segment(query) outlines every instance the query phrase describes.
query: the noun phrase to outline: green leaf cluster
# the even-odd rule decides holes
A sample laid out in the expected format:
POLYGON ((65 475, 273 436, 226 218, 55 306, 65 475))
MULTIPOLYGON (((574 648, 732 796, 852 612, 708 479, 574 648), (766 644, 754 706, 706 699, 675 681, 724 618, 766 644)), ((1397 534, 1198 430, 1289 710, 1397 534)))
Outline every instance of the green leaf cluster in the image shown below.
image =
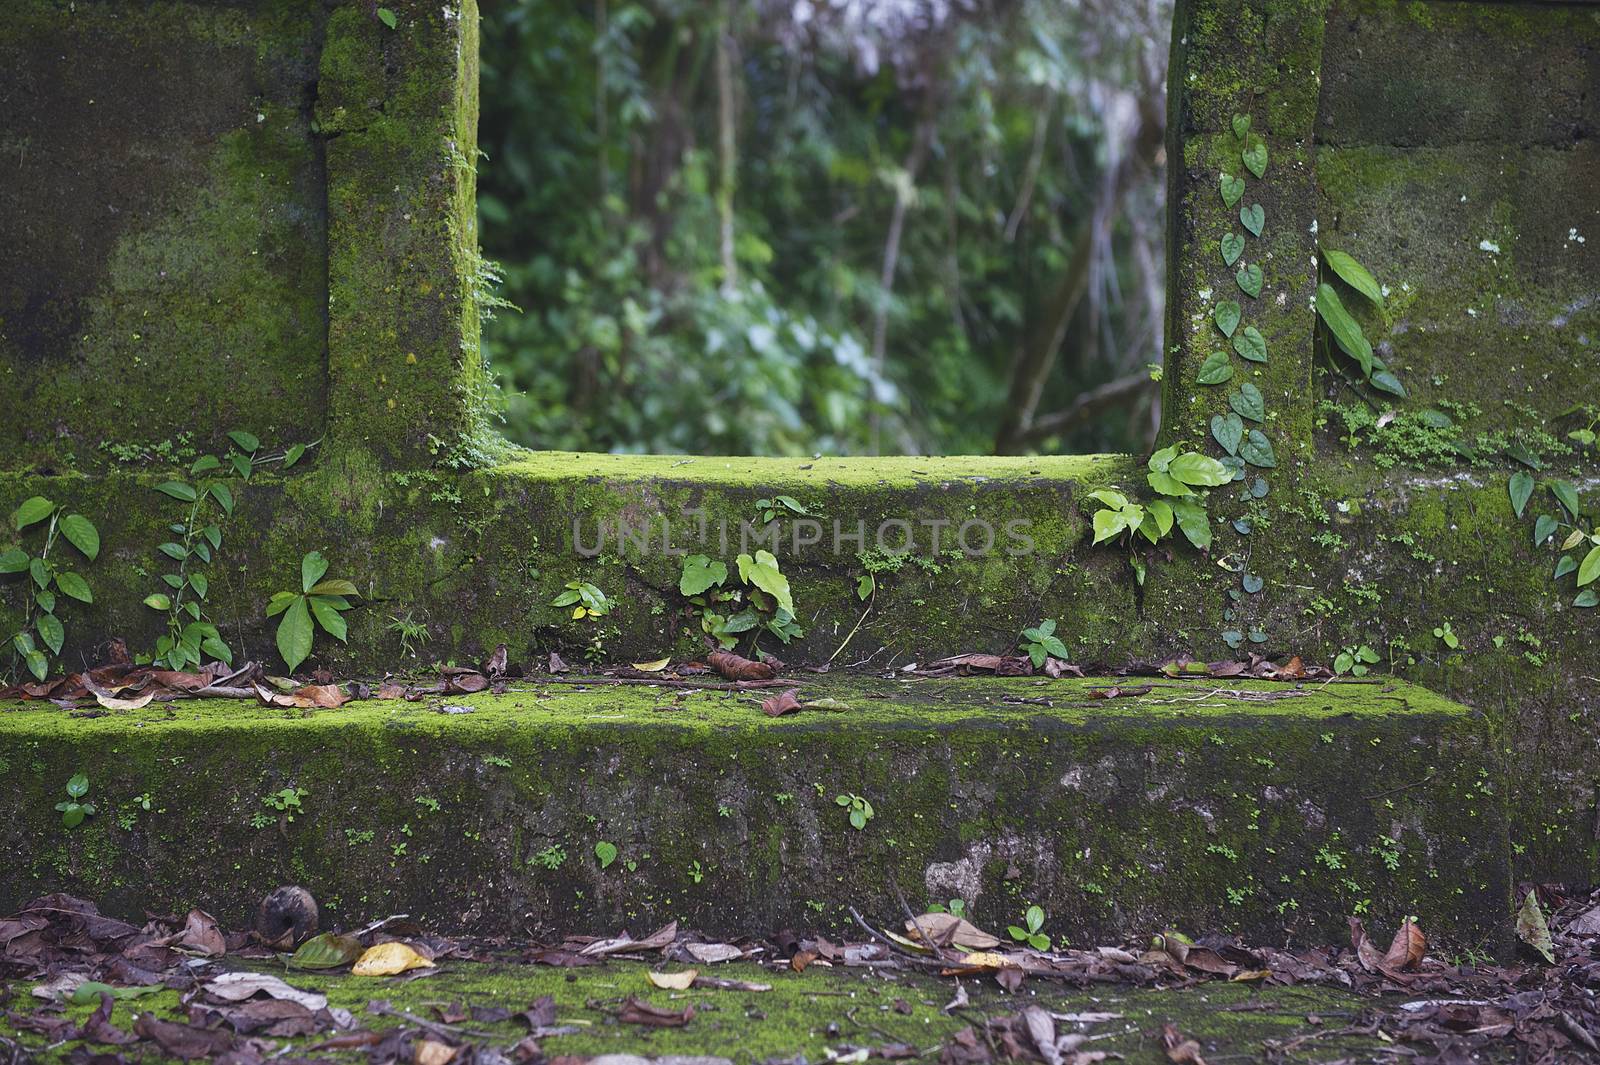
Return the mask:
POLYGON ((62 814, 62 823, 65 828, 75 828, 87 818, 96 814, 95 804, 83 800, 89 789, 89 781, 85 774, 80 772, 74 774, 67 783, 66 788, 68 799, 55 805, 55 809, 62 814))
POLYGON ((1384 308, 1381 288, 1371 274, 1351 256, 1335 249, 1319 248, 1319 254, 1326 273, 1334 279, 1320 281, 1316 294, 1316 310, 1335 346, 1359 366, 1368 384, 1381 391, 1403 398, 1407 395, 1403 384, 1374 351, 1360 324, 1345 304, 1336 281, 1343 284, 1345 292, 1357 295, 1381 312, 1384 308))
POLYGON ((1036 626, 1022 630, 1019 644, 1027 653, 1034 667, 1041 668, 1049 656, 1065 661, 1069 660, 1069 652, 1063 643, 1055 634, 1057 624, 1054 619, 1046 619, 1036 626))
POLYGON ((1014 941, 1027 944, 1035 950, 1046 951, 1051 946, 1049 937, 1042 932, 1046 917, 1044 910, 1037 905, 1029 905, 1023 916, 1023 925, 1009 925, 1007 931, 1014 941))
POLYGON ((868 822, 875 816, 873 808, 869 801, 862 797, 853 793, 836 795, 835 804, 848 810, 848 819, 851 826, 858 831, 864 830, 868 822))
POLYGON ((70 600, 86 604, 94 602, 89 584, 76 570, 66 567, 57 548, 59 539, 67 541, 85 561, 95 561, 102 545, 97 527, 89 519, 40 495, 25 499, 9 516, 6 529, 12 542, 0 552, 0 578, 15 578, 21 587, 24 601, 22 625, 7 640, 15 660, 40 682, 48 675, 50 657, 61 655, 66 633, 60 610, 70 600), (43 538, 36 548, 27 547, 27 541, 38 535, 43 538))
POLYGON ((805 633, 797 623, 790 584, 775 555, 760 548, 754 554, 740 553, 734 561, 739 585, 729 586, 730 571, 726 564, 702 554, 684 556, 678 588, 689 601, 690 610, 699 616, 703 631, 725 649, 733 649, 743 634, 769 632, 785 644, 805 633))
POLYGON ((567 581, 563 590, 551 601, 551 605, 557 607, 571 607, 573 620, 596 619, 609 613, 614 604, 601 589, 589 582, 578 580, 567 581))
POLYGON ((342 642, 347 640, 347 624, 343 614, 353 607, 348 598, 361 594, 350 580, 324 578, 330 564, 318 551, 310 551, 302 557, 299 591, 279 591, 272 596, 266 607, 266 617, 282 616, 276 635, 276 646, 291 673, 310 655, 316 631, 320 629, 342 642))

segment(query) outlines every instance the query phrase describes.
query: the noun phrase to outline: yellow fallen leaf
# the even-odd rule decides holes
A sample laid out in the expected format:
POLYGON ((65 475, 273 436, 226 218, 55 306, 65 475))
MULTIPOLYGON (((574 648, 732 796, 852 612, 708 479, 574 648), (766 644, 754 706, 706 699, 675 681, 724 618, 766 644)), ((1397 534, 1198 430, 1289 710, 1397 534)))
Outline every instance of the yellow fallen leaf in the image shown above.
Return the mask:
POLYGON ((114 710, 133 710, 142 708, 150 703, 154 697, 155 692, 148 692, 141 696, 133 699, 122 699, 113 697, 98 691, 94 693, 97 701, 104 708, 114 710))
POLYGON ((447 1065, 456 1055, 459 1049, 438 1041, 423 1039, 416 1044, 413 1055, 414 1065, 447 1065))
POLYGON ((434 962, 422 956, 409 946, 400 942, 388 942, 367 949, 356 962, 352 970, 352 975, 377 977, 396 975, 413 969, 434 967, 434 962))
POLYGON ((974 951, 966 954, 960 959, 960 964, 967 968, 996 969, 1019 967, 1017 962, 1009 956, 993 952, 974 951))
POLYGON ((648 662, 638 663, 632 663, 634 669, 644 672, 658 672, 664 669, 671 661, 670 657, 648 662))
POLYGON ((658 988, 668 990, 687 990, 692 986, 698 974, 698 969, 688 969, 677 973, 647 972, 647 976, 651 984, 658 988))

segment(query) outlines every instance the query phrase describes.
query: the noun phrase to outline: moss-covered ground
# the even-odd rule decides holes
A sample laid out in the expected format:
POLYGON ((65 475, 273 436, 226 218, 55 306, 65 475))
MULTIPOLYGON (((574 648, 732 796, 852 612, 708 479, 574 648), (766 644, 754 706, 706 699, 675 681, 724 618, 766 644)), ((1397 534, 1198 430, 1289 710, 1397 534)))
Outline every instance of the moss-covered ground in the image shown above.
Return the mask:
MULTIPOLYGON (((1058 1032, 1081 1031, 1092 1038, 1084 1048, 1114 1053, 1133 1065, 1165 1065, 1161 1029, 1167 1022, 1197 1041, 1208 1061, 1260 1060, 1268 1046, 1307 1036, 1303 1044, 1273 1059, 1290 1063, 1390 1061, 1393 1046, 1376 1037, 1327 1035, 1350 1025, 1378 1001, 1333 989, 1216 982, 1174 991, 1107 986, 1078 991, 1056 982, 1030 980, 1012 995, 988 980, 964 982, 971 1006, 952 1013, 943 1012, 956 993, 954 980, 909 973, 812 966, 802 973, 743 963, 698 968, 705 976, 770 984, 771 991, 659 990, 648 984, 646 964, 614 961, 598 967, 559 969, 520 964, 445 962, 437 974, 413 981, 276 972, 300 989, 324 991, 331 1006, 351 1010, 362 1028, 388 1028, 407 1021, 365 1012, 368 1001, 388 1000, 394 1008, 436 1022, 434 1007, 502 1006, 520 1012, 545 994, 555 997, 558 1024, 572 1031, 539 1040, 546 1055, 634 1054, 651 1057, 705 1054, 730 1058, 740 1065, 773 1059, 823 1061, 833 1053, 903 1042, 930 1059, 957 1030, 1037 1004, 1057 1014, 1111 1014, 1089 1023, 1058 1022, 1058 1032), (653 1029, 619 1023, 607 1016, 628 994, 674 1010, 693 1004, 697 1015, 683 1028, 653 1029)), ((527 1026, 516 1019, 503 1022, 460 1021, 460 1039, 506 1050, 527 1034, 527 1026)), ((118 1001, 111 1019, 126 1029, 140 1011, 180 1019, 177 991, 118 1001)), ((317 1051, 318 1060, 366 1060, 361 1050, 317 1051)), ((319 1036, 290 1041, 297 1053, 321 1041, 319 1036)), ((81 1021, 93 1007, 68 1007, 81 1021)), ((17 1036, 0 1016, 0 1034, 17 1036)), ((40 1037, 21 1036, 29 1046, 40 1037)))

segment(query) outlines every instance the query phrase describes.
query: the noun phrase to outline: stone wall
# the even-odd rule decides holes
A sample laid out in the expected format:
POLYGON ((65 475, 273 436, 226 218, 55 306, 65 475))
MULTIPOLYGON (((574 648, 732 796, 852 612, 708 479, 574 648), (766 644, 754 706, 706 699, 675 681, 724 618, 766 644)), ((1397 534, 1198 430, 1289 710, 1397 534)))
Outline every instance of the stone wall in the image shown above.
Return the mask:
MULTIPOLYGON (((0 132, 0 381, 0 511, 35 493, 72 501, 100 524, 106 546, 86 572, 97 600, 74 611, 67 662, 83 662, 106 635, 148 648, 163 624, 140 600, 153 589, 171 501, 154 491, 186 448, 225 448, 224 431, 243 427, 274 445, 319 442, 301 467, 259 472, 242 494, 209 607, 242 653, 273 660, 267 596, 293 583, 300 554, 318 548, 363 589, 347 646, 319 642, 314 662, 380 671, 400 655, 389 619, 407 613, 430 626, 426 657, 474 661, 502 642, 525 665, 553 649, 579 659, 599 636, 608 660, 697 654, 703 641, 676 588, 677 558, 624 546, 584 559, 572 543, 573 515, 638 520, 691 508, 739 526, 760 498, 788 493, 831 522, 1029 520, 1038 550, 1023 558, 960 555, 892 563, 869 610, 853 593, 866 562, 819 544, 782 552, 807 635, 781 652, 792 661, 823 662, 857 629, 843 661, 879 666, 1013 643, 1018 628, 1053 616, 1079 662, 1115 667, 1185 655, 1214 659, 1253 651, 1329 662, 1341 648, 1369 643, 1402 672, 1480 710, 1505 759, 1488 785, 1506 798, 1520 875, 1581 880, 1594 877, 1600 713, 1592 665, 1598 621, 1552 573, 1556 556, 1532 540, 1533 515, 1556 507, 1544 489, 1520 522, 1508 503, 1509 447, 1538 448, 1545 478, 1569 479, 1594 514, 1600 470, 1565 443, 1573 404, 1600 403, 1596 355, 1600 214, 1593 127, 1600 94, 1600 10, 1593 5, 1293 0, 1188 0, 1178 5, 1170 96, 1171 248, 1165 440, 1220 454, 1209 427, 1247 379, 1263 394, 1261 432, 1274 451, 1264 497, 1227 485, 1213 493, 1214 548, 1152 553, 1141 585, 1121 549, 1090 546, 1090 489, 1144 490, 1143 462, 1134 458, 767 460, 504 453, 485 433, 476 331, 476 241, 472 211, 476 20, 471 3, 395 2, 392 30, 367 3, 141 4, 28 1, 0 30, 0 94, 22 118, 0 132), (1356 310, 1412 396, 1404 402, 1353 390, 1312 309, 1319 244, 1354 253, 1389 288, 1388 315, 1356 310), (1263 269, 1259 296, 1241 296, 1220 244, 1241 222, 1218 193, 1222 173, 1246 180, 1241 206, 1262 205, 1264 224, 1240 258, 1263 269), (576 624, 550 600, 577 578, 598 583, 619 605, 600 627, 576 624), (1261 335, 1266 362, 1235 356, 1212 316, 1225 297, 1261 335), (1235 376, 1221 387, 1195 384, 1202 363, 1221 349, 1235 376), (1246 174, 1240 153, 1258 137, 1267 150, 1263 175, 1246 174), (1459 647, 1433 634, 1448 621, 1459 647)), ((0 624, 16 621, 13 599, 0 596, 0 624)))
POLYGON ((324 4, 317 0, 146 3, 27 1, 9 6, 0 35, 0 94, 8 113, 0 144, 0 468, 97 471, 192 446, 215 448, 231 428, 284 444, 326 439, 415 466, 458 451, 477 425, 472 405, 482 383, 475 310, 476 235, 473 201, 476 106, 476 15, 473 3, 394 2, 392 30, 368 3, 324 4))

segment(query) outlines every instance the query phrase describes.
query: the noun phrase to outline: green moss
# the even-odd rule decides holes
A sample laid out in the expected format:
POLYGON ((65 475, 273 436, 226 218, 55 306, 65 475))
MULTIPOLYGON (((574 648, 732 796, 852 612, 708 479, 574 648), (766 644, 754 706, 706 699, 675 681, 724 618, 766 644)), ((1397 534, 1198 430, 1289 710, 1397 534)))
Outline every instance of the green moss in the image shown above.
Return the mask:
POLYGON ((525 683, 504 696, 456 696, 420 703, 365 701, 334 711, 276 711, 241 702, 196 701, 84 719, 32 706, 0 716, 0 753, 13 765, 0 842, 25 858, 10 889, 18 899, 52 887, 88 883, 113 906, 155 905, 148 885, 161 884, 166 906, 200 903, 220 914, 243 912, 257 887, 291 868, 335 915, 386 908, 491 930, 522 920, 569 929, 677 917, 708 929, 844 924, 846 903, 892 909, 888 879, 915 894, 962 898, 992 922, 1010 915, 1019 893, 1046 906, 1069 934, 1125 934, 1171 922, 1266 933, 1291 905, 1305 927, 1336 931, 1347 912, 1420 912, 1440 936, 1476 940, 1506 901, 1504 850, 1484 844, 1505 833, 1495 790, 1480 792, 1480 729, 1465 710, 1418 688, 1348 685, 1285 696, 1283 688, 1241 681, 1231 697, 1210 681, 1165 683, 1142 696, 1097 701, 1086 682, 947 680, 908 683, 809 679, 805 694, 838 698, 849 711, 767 719, 747 694, 525 683), (69 833, 51 808, 64 779, 85 771, 102 813, 69 833), (864 832, 850 828, 835 794, 862 794, 877 812, 864 832), (121 828, 122 805, 145 793, 161 808, 121 828), (1314 856, 1336 843, 1345 860, 1339 877, 1320 875, 1314 856), (602 838, 619 847, 619 862, 602 871, 592 849, 602 838), (266 800, 287 787, 300 792, 300 810, 284 811, 266 800), (569 855, 553 869, 540 857, 554 847, 569 855), (1373 780, 1371 793, 1349 788, 1352 773, 1373 780), (1045 698, 1051 708, 1007 700, 1045 698))
MULTIPOLYGON (((952 997, 954 983, 911 972, 884 974, 812 965, 803 974, 739 963, 700 968, 709 977, 766 984, 766 992, 699 989, 684 993, 663 992, 648 983, 645 964, 620 962, 569 970, 515 964, 444 962, 438 975, 410 982, 307 973, 284 973, 294 986, 327 994, 331 1006, 351 1010, 361 1025, 382 1030, 405 1021, 365 1012, 370 1000, 382 997, 398 1010, 433 1019, 432 1006, 458 1001, 468 1007, 494 1005, 521 1011, 546 994, 553 997, 564 1033, 539 1040, 550 1056, 619 1054, 728 1056, 741 1065, 777 1058, 823 1060, 832 1049, 902 1042, 923 1050, 934 1048, 980 1015, 997 1016, 1014 1012, 1021 1004, 986 981, 965 982, 973 1010, 968 1015, 950 1015, 940 1008, 952 997), (606 1022, 593 1003, 614 1003, 630 993, 666 1009, 695 1005, 697 1015, 683 1028, 654 1030, 606 1022)), ((1026 1001, 1057 1013, 1112 1013, 1115 1022, 1093 1026, 1094 1046, 1138 1065, 1157 1065, 1165 1060, 1158 1036, 1162 1023, 1173 1023, 1213 1058, 1253 1053, 1265 1039, 1284 1040, 1316 1030, 1304 1020, 1308 1013, 1331 1017, 1363 1009, 1369 1001, 1338 990, 1305 987, 1265 988, 1218 982, 1180 991, 1101 987, 1092 994, 1045 981, 1029 980, 1026 1001)), ((177 993, 163 993, 115 1003, 111 1022, 127 1029, 140 1011, 182 1020, 177 993)), ((474 1022, 465 1025, 505 1047, 517 1043, 528 1031, 520 1021, 474 1022)), ((1369 1041, 1318 1037, 1312 1057, 1360 1052, 1369 1041)), ((360 1051, 324 1053, 332 1060, 365 1060, 360 1051)), ((93 1007, 68 1007, 68 1015, 82 1022, 93 1007)), ((26 1046, 37 1036, 12 1032, 0 1018, 0 1032, 21 1036, 26 1046)), ((290 1040, 291 1054, 318 1040, 290 1040)), ((1286 1062, 1309 1060, 1291 1052, 1286 1062)), ((41 1052, 40 1061, 58 1060, 41 1052)))

